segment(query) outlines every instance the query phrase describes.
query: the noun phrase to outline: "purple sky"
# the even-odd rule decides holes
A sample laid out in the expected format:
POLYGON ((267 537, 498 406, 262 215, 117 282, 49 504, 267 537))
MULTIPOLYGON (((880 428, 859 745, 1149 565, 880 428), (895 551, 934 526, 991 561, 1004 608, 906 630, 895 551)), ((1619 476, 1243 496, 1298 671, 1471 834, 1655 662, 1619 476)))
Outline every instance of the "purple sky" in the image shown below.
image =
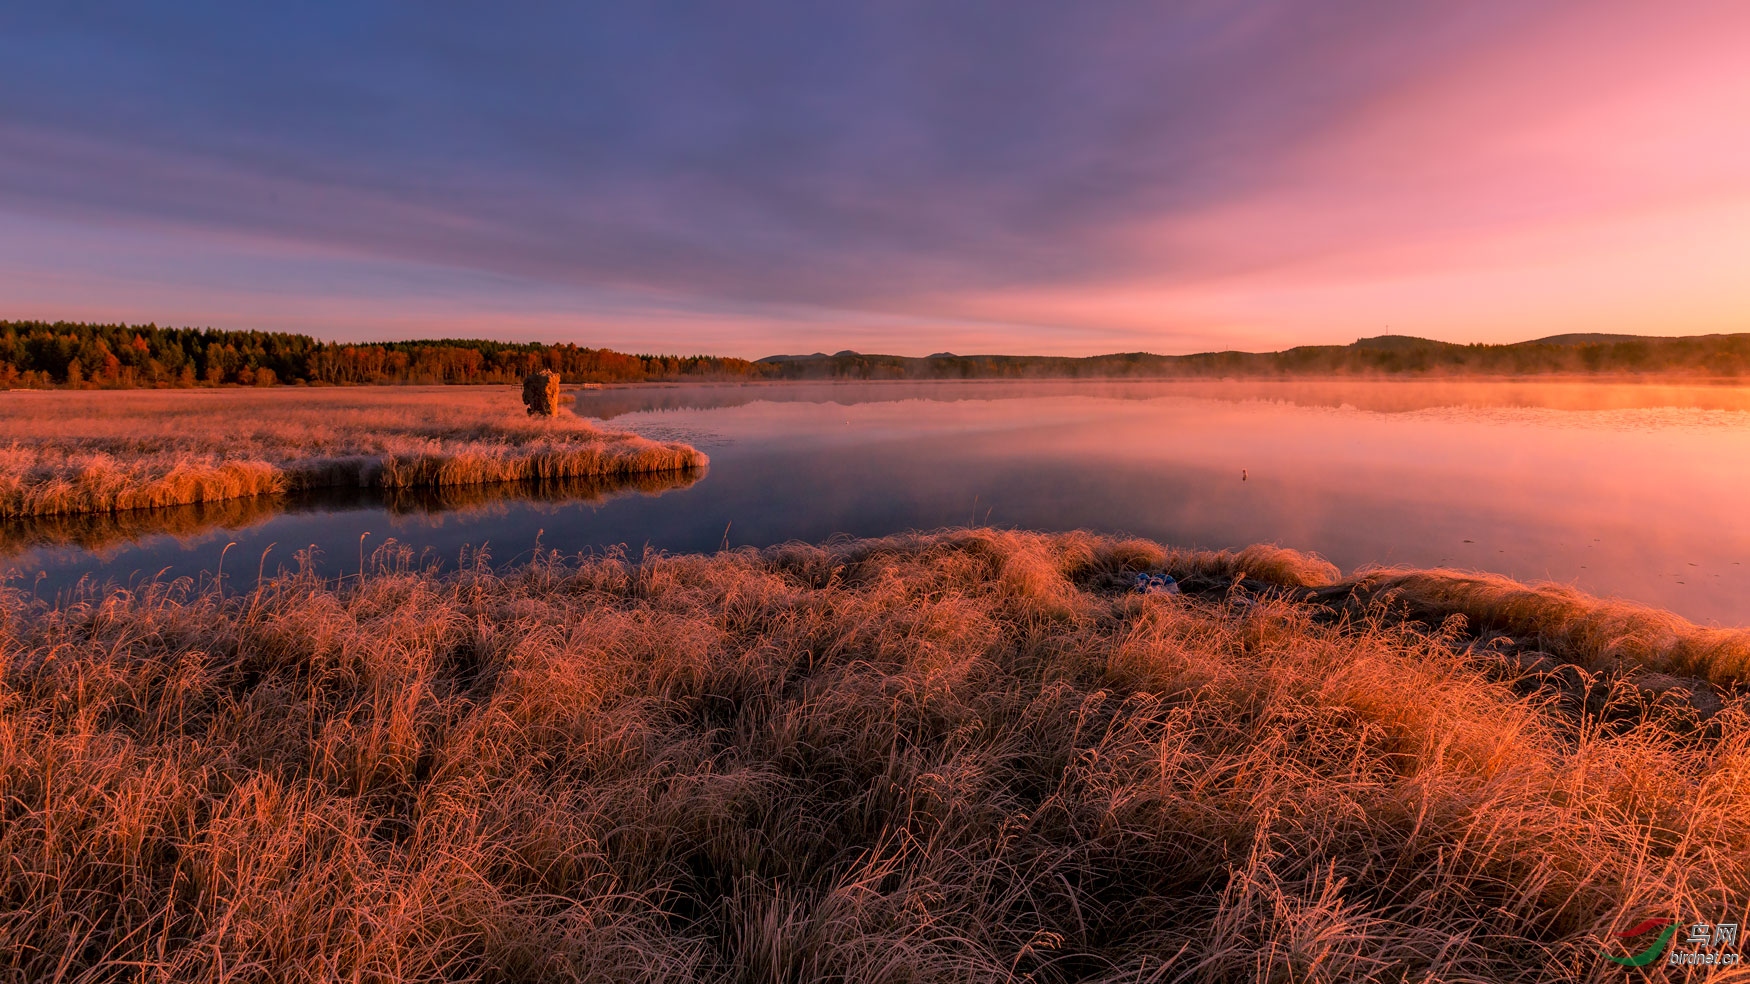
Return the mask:
POLYGON ((1688 4, 1480 2, 1439 5, 1310 0, 1302 3, 1056 4, 718 4, 518 5, 515 11, 457 5, 301 4, 268 14, 251 4, 9 4, 0 11, 0 317, 92 319, 297 330, 342 339, 467 335, 755 356, 820 350, 1098 353, 1276 347, 1390 332, 1497 342, 1581 329, 1669 334, 1750 329, 1750 7, 1716 0, 1688 4))

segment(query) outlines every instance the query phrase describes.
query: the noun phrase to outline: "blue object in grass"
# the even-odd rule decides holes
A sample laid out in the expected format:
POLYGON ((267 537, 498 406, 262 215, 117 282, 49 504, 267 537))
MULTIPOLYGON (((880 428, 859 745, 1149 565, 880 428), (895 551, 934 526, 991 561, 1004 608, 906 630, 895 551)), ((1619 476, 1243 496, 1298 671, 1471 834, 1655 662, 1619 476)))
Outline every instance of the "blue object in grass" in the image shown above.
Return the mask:
POLYGON ((1174 578, 1166 574, 1138 573, 1136 577, 1134 590, 1139 593, 1152 594, 1181 595, 1182 591, 1174 578))

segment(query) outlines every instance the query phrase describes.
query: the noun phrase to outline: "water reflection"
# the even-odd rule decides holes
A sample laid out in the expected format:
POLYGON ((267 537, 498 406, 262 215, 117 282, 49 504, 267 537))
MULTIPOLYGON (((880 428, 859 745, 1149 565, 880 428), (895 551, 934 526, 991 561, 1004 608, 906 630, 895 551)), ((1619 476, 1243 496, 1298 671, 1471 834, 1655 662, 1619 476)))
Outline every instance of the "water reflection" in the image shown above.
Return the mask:
POLYGON ((549 505, 600 504, 617 497, 630 495, 659 496, 669 492, 691 487, 705 477, 707 469, 703 467, 678 471, 605 476, 573 476, 532 481, 416 487, 384 490, 377 493, 383 506, 391 515, 482 512, 489 510, 499 512, 518 504, 549 505))
POLYGON ((734 542, 761 543, 986 521, 1014 527, 1129 532, 1185 546, 1221 547, 1272 541, 1321 553, 1347 570, 1372 564, 1492 570, 1524 579, 1559 581, 1668 608, 1704 622, 1750 624, 1750 529, 1741 508, 1750 479, 1750 389, 1708 385, 1451 382, 1292 381, 1257 383, 934 384, 884 383, 788 389, 744 387, 589 396, 665 404, 691 397, 706 407, 628 411, 615 425, 683 437, 694 427, 732 442, 715 454, 709 493, 687 519, 695 542, 733 521, 734 542), (796 487, 772 488, 772 475, 790 476, 796 487))
POLYGON ((259 496, 149 510, 134 510, 110 514, 82 514, 0 519, 0 557, 13 558, 40 548, 76 548, 100 556, 108 556, 121 547, 150 536, 191 537, 222 529, 239 530, 255 526, 294 507, 279 496, 259 496))
POLYGON ((65 585, 86 574, 125 581, 136 572, 212 570, 223 545, 233 538, 252 578, 257 554, 278 543, 280 554, 314 543, 331 574, 356 566, 361 536, 371 547, 390 537, 441 559, 484 544, 502 561, 525 554, 537 543, 569 553, 621 544, 684 552, 980 523, 1051 530, 1086 528, 1211 549, 1271 541, 1321 553, 1348 571, 1369 564, 1458 567, 1573 583, 1585 590, 1667 607, 1698 621, 1750 625, 1750 528, 1740 506, 1750 479, 1750 388, 1692 385, 1318 381, 1232 384, 1194 383, 945 383, 805 384, 604 390, 579 393, 578 413, 612 416, 615 428, 708 443, 713 461, 709 477, 660 495, 511 501, 484 487, 440 491, 432 504, 418 498, 236 518, 223 533, 146 538, 95 557, 76 546, 104 542, 99 537, 44 539, 11 562, 30 576, 65 585))
POLYGON ((707 474, 704 468, 673 472, 610 476, 579 476, 531 481, 378 490, 367 488, 320 489, 296 494, 254 496, 156 509, 132 510, 113 513, 61 515, 0 520, 0 557, 21 558, 34 552, 71 550, 97 558, 114 558, 130 546, 156 538, 173 539, 183 547, 220 534, 241 534, 282 519, 331 519, 343 513, 385 514, 394 519, 421 517, 427 525, 439 525, 446 513, 462 518, 504 515, 514 508, 598 505, 625 495, 657 496, 694 485, 707 474))
POLYGON ((1019 400, 1066 397, 1119 400, 1199 399, 1229 402, 1277 402, 1309 407, 1348 407, 1382 413, 1400 413, 1444 407, 1535 408, 1569 410, 1623 410, 1669 408, 1750 412, 1750 386, 1734 382, 1661 381, 1622 383, 1560 379, 1542 381, 1449 379, 1409 380, 1331 379, 1298 379, 863 381, 807 383, 647 384, 577 390, 575 412, 602 419, 663 410, 723 409, 758 403, 805 403, 851 405, 912 400, 936 402, 1019 400))

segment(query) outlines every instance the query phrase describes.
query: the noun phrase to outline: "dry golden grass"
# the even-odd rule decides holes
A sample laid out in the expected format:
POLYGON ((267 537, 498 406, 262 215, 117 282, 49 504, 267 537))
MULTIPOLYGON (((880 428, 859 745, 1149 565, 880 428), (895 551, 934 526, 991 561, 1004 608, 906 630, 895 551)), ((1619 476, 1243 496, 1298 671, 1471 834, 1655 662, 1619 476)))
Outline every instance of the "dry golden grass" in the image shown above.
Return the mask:
POLYGON ((1474 631, 1498 631, 1536 644, 1536 648, 1562 654, 1563 659, 1591 670, 1646 671, 1699 677, 1723 686, 1750 681, 1750 631, 1698 626, 1670 612, 1622 601, 1597 599, 1562 584, 1525 585, 1499 575, 1451 570, 1386 570, 1364 573, 1316 594, 1332 599, 1349 594, 1352 607, 1385 607, 1425 621, 1461 614, 1474 631))
POLYGON ((507 387, 430 387, 383 389, 302 389, 201 391, 12 392, 0 400, 0 517, 104 512, 205 502, 302 489, 339 486, 401 488, 679 471, 703 467, 708 459, 694 448, 598 430, 576 416, 526 417, 517 391, 507 387))
POLYGON ((1329 567, 1284 550, 1194 555, 1136 541, 979 530, 713 555, 544 559, 499 573, 478 565, 441 577, 391 556, 340 586, 303 574, 225 597, 169 584, 50 611, 13 590, 0 595, 0 963, 17 980, 268 981, 558 980, 883 981, 1589 980, 1622 974, 1602 956, 1605 935, 1649 914, 1750 922, 1750 719, 1736 696, 1709 717, 1605 675, 1610 700, 1595 708, 1497 660, 1452 618, 1421 627, 1395 599, 1329 590, 1309 604, 1291 598, 1335 579, 1329 567), (1180 600, 1121 592, 1128 571, 1166 567, 1193 589, 1180 600))

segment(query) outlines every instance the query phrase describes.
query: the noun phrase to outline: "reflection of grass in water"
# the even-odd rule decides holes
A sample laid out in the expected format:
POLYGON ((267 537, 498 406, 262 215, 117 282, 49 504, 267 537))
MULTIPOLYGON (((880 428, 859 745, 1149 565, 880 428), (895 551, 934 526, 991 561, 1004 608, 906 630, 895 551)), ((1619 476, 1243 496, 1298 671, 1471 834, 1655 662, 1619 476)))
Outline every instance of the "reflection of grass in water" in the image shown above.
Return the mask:
POLYGON ((278 495, 263 495, 154 509, 104 513, 57 514, 0 520, 0 556, 11 556, 36 547, 75 547, 101 554, 148 536, 165 535, 188 539, 219 529, 244 529, 266 521, 286 511, 286 498, 278 495))
POLYGON ((553 504, 557 505, 581 502, 594 503, 630 494, 653 496, 690 487, 705 476, 707 469, 703 467, 676 471, 607 475, 570 476, 538 481, 432 486, 417 486, 383 490, 383 500, 392 513, 432 512, 464 512, 498 508, 514 503, 553 504))
POLYGON ((580 502, 596 503, 627 494, 655 495, 692 486, 706 474, 704 467, 681 471, 569 477, 529 482, 504 482, 422 488, 375 490, 326 490, 300 495, 260 495, 162 508, 24 517, 0 520, 0 556, 12 556, 37 547, 76 547, 102 554, 151 535, 192 538, 218 530, 240 530, 255 526, 287 512, 337 511, 386 507, 392 514, 470 512, 500 508, 511 503, 564 504, 580 502))
MULTIPOLYGON (((1569 706, 1533 678, 1498 673, 1444 604, 1502 619, 1534 608, 1502 583, 1455 601, 1412 581, 1332 582, 1329 566, 1280 550, 1201 554, 1106 538, 978 530, 700 556, 619 555, 437 573, 391 563, 337 585, 305 572, 228 595, 160 585, 52 609, 0 591, 0 781, 5 782, 0 966, 22 979, 596 980, 1579 980, 1599 977, 1607 934, 1648 912, 1734 913, 1750 891, 1750 722, 1739 699, 1704 720, 1681 701, 1569 706), (1176 600, 1122 591, 1133 571, 1166 568, 1191 592, 1176 600), (1433 623, 1404 622, 1406 598, 1433 623)), ((1611 635, 1573 631, 1595 612, 1561 607, 1518 621, 1557 657, 1607 665, 1611 635)))

